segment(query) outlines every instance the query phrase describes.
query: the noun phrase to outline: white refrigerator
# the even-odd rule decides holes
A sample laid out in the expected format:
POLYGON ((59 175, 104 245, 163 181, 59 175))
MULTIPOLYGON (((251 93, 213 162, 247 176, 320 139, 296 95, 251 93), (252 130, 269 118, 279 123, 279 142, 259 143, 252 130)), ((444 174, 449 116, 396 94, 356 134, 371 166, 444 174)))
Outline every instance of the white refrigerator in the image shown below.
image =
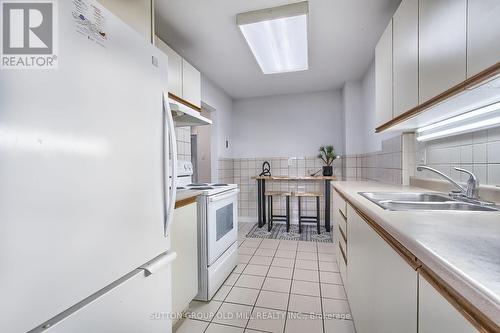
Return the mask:
POLYGON ((167 89, 167 57, 137 33, 93 0, 59 0, 56 7, 58 58, 58 69, 40 69, 0 70, 0 332, 13 333, 21 332, 82 333, 171 332, 171 265, 177 254, 171 252, 169 232, 175 200, 176 158, 176 144, 172 119, 165 93, 167 89), (167 186, 169 177, 175 180, 172 186, 167 186))

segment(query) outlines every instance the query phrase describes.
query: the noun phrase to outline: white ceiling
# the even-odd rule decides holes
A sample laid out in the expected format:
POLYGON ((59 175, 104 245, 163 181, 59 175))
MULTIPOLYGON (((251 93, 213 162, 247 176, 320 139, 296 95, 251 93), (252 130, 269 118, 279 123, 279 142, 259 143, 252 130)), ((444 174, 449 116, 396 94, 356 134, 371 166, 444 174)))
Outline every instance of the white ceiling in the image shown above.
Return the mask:
POLYGON ((309 71, 302 72, 268 75, 262 73, 235 22, 236 14, 247 11, 272 7, 299 1, 273 0, 156 0, 156 16, 157 34, 173 48, 235 99, 270 95, 328 90, 341 88, 346 81, 360 78, 368 68, 374 56, 375 45, 394 12, 400 0, 309 0, 310 13, 309 18, 309 71))

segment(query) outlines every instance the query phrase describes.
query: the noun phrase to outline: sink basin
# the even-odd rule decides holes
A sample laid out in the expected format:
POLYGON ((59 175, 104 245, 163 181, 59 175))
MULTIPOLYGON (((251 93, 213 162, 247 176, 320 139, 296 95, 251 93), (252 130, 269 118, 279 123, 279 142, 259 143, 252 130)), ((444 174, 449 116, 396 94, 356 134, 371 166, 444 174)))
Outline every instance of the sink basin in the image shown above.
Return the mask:
POLYGON ((453 199, 447 195, 438 193, 400 193, 378 192, 360 192, 359 194, 386 210, 397 211, 473 211, 487 211, 498 212, 498 209, 490 206, 485 206, 473 203, 464 202, 453 199))
POLYGON ((446 202, 452 200, 448 195, 441 194, 435 193, 401 193, 379 192, 362 192, 358 194, 360 194, 371 201, 376 203, 380 201, 390 200, 397 201, 425 202, 446 202))
POLYGON ((439 210, 444 211, 497 211, 496 209, 489 207, 466 203, 458 202, 416 202, 394 201, 382 201, 378 205, 387 210, 400 211, 422 210, 435 211, 439 210))

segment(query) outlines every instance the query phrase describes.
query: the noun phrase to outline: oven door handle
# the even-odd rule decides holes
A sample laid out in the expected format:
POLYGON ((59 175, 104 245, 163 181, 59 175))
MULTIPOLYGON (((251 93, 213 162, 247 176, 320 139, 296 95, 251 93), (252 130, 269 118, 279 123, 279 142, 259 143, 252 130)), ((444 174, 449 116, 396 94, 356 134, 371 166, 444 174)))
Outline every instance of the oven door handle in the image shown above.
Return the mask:
POLYGON ((240 192, 239 189, 235 189, 237 190, 231 190, 228 194, 227 192, 217 195, 213 196, 209 198, 209 201, 212 202, 225 199, 236 195, 240 192))

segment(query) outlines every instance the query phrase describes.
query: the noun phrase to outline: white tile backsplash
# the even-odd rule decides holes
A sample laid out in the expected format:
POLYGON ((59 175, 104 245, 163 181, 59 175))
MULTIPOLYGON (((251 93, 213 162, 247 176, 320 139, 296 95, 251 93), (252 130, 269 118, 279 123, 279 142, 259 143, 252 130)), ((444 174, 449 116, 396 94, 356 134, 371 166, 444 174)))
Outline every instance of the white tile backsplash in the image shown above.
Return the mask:
MULTIPOLYGON (((500 128, 490 129, 422 143, 416 143, 417 150, 414 156, 416 161, 415 166, 419 164, 427 164, 445 173, 458 181, 464 182, 468 179, 467 175, 454 170, 453 167, 459 167, 476 172, 481 184, 486 185, 498 185, 499 181, 496 173, 499 169, 500 161, 500 128)), ((427 172, 423 173, 414 171, 415 176, 422 178, 430 178, 437 179, 440 177, 427 172)))
MULTIPOLYGON (((219 165, 227 165, 229 159, 232 163, 229 168, 224 170, 219 170, 219 181, 238 184, 240 189, 239 202, 239 216, 257 220, 257 181, 251 178, 258 175, 262 172, 262 165, 264 161, 268 161, 271 166, 271 171, 272 175, 285 176, 301 176, 310 174, 320 170, 324 163, 312 155, 311 157, 299 157, 245 158, 223 159, 219 160, 219 165)), ((266 190, 287 191, 313 191, 322 192, 324 183, 320 181, 305 182, 301 181, 266 181, 266 190)), ((313 215, 316 213, 314 200, 310 199, 303 200, 303 210, 305 215, 313 215)), ((276 214, 285 214, 285 199, 275 200, 274 206, 276 214)), ((298 211, 297 200, 292 200, 291 205, 292 223, 297 223, 298 211)), ((340 180, 342 177, 342 161, 337 159, 334 163, 335 174, 340 180)), ((324 219, 324 203, 321 199, 320 207, 321 219, 324 219)))
POLYGON ((488 182, 491 186, 492 185, 500 186, 500 164, 490 164, 492 165, 488 165, 488 182))
POLYGON ((500 141, 497 141, 493 142, 488 142, 487 146, 488 163, 500 163, 500 141))
POLYGON ((191 127, 176 127, 175 129, 177 144, 177 155, 179 160, 184 160, 191 161, 191 127))

